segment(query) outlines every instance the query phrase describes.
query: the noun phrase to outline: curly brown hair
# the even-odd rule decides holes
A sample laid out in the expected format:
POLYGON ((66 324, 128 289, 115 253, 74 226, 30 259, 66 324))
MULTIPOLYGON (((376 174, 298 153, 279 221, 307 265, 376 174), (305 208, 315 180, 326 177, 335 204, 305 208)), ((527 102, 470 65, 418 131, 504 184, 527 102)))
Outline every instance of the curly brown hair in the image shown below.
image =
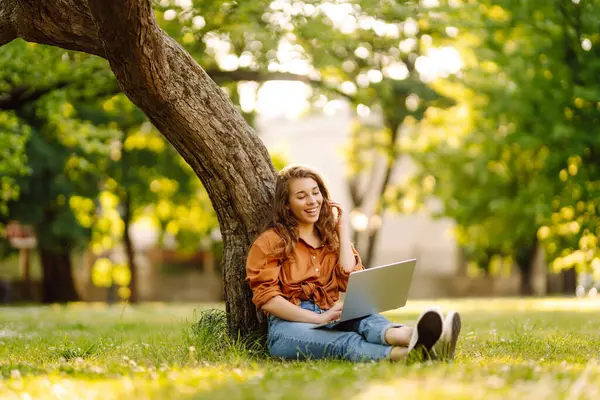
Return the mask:
POLYGON ((334 213, 332 211, 330 195, 322 177, 314 170, 308 167, 299 165, 289 165, 280 171, 277 180, 273 204, 272 217, 266 228, 272 228, 283 240, 282 256, 286 258, 293 257, 294 248, 299 239, 298 225, 296 219, 288 208, 290 192, 289 190, 290 182, 295 179, 306 178, 311 178, 316 182, 322 195, 323 199, 318 220, 315 224, 317 231, 321 238, 323 244, 330 251, 334 252, 339 250, 339 238, 336 232, 336 222, 334 213))

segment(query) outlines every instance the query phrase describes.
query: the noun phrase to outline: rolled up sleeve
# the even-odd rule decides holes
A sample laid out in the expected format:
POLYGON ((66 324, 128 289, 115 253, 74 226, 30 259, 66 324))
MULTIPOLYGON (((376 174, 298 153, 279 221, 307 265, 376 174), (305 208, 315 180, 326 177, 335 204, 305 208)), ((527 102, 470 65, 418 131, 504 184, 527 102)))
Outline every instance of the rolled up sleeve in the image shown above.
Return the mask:
POLYGON ((339 262, 339 258, 335 270, 335 272, 338 284, 339 291, 346 292, 348 284, 349 277, 352 272, 359 271, 364 269, 360 256, 356 249, 352 245, 352 249, 356 262, 356 264, 352 270, 348 272, 343 268, 339 262))
POLYGON ((247 280, 253 293, 252 301, 259 309, 272 298, 281 295, 283 296, 279 279, 279 275, 281 267, 279 258, 275 255, 272 247, 267 237, 261 235, 254 243, 251 247, 248 254, 246 266, 247 280))

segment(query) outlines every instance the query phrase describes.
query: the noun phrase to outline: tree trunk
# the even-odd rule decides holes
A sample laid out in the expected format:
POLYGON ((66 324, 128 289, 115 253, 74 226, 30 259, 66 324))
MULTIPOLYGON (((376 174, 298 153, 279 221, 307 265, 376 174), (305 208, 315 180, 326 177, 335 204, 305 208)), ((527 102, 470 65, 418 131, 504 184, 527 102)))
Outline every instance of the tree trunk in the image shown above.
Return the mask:
POLYGON ((461 245, 458 245, 457 250, 457 254, 456 259, 457 267, 456 276, 461 277, 467 277, 468 273, 468 261, 466 253, 465 247, 461 245))
POLYGON ((573 296, 576 292, 577 282, 577 276, 576 271, 574 267, 568 269, 561 272, 563 286, 562 284, 562 293, 569 296, 573 296))
POLYGON ((363 259, 363 265, 368 268, 373 266, 375 249, 376 247, 379 228, 378 228, 370 232, 368 236, 368 241, 367 246, 366 253, 363 259))
POLYGON ((130 193, 125 188, 125 193, 122 199, 122 202, 124 209, 123 215, 124 229, 123 239, 131 278, 129 285, 130 293, 129 302, 134 304, 138 302, 138 292, 137 290, 138 286, 137 282, 138 270, 135 259, 135 252, 134 245, 131 238, 130 232, 131 220, 132 220, 131 199, 130 193))
MULTIPOLYGON (((391 179, 397 160, 397 142, 399 135, 400 122, 396 122, 395 118, 392 120, 386 120, 385 125, 389 132, 389 140, 386 157, 387 157, 386 167, 384 177, 379 191, 378 202, 375 213, 383 223, 383 217, 384 211, 382 204, 382 199, 390 183, 391 179)), ((373 260, 379 234, 382 224, 373 229, 371 229, 368 238, 368 242, 367 253, 364 257, 365 265, 371 266, 373 260)))
MULTIPOLYGON (((396 158, 388 161, 383 182, 379 194, 379 203, 376 210, 375 215, 379 217, 383 223, 383 219, 384 211, 382 205, 381 206, 382 199, 389 185, 394 168, 396 164, 396 158)), ((382 225, 377 226, 377 227, 370 229, 368 239, 367 251, 364 257, 364 265, 371 266, 374 259, 378 236, 382 225)), ((394 144, 396 141, 396 135, 393 135, 392 140, 394 144)))
POLYGON ((32 300, 31 275, 31 248, 21 248, 19 251, 19 258, 20 278, 23 284, 24 289, 23 292, 23 298, 28 301, 32 300))
POLYGON ((275 184, 276 173, 265 146, 239 113, 225 94, 185 50, 159 28, 153 13, 150 0, 2 0, 0 10, 0 46, 19 36, 26 40, 99 55, 108 60, 122 90, 148 117, 155 126, 173 145, 199 177, 207 191, 217 215, 225 246, 223 264, 224 284, 230 334, 244 334, 266 331, 266 320, 251 302, 251 292, 245 280, 245 262, 247 250, 253 239, 259 234, 270 211, 275 184))
POLYGON ((535 259, 537 248, 537 236, 531 245, 528 245, 521 248, 517 249, 515 260, 519 269, 521 277, 520 286, 520 294, 524 296, 531 296, 533 293, 532 281, 533 263, 535 259))
POLYGON ((59 250, 39 248, 39 252, 43 276, 43 303, 63 303, 75 301, 79 301, 80 299, 76 291, 73 279, 72 271, 70 251, 66 246, 59 250))
MULTIPOLYGON (((130 293, 128 301, 133 304, 138 303, 138 286, 137 282, 138 270, 135 258, 135 250, 130 231, 133 215, 133 200, 130 192, 128 188, 128 183, 126 178, 126 174, 130 167, 130 153, 127 149, 123 149, 119 172, 121 176, 120 179, 123 186, 120 191, 120 202, 123 208, 121 215, 124 227, 123 239, 128 265, 130 272, 130 278, 129 287, 130 293)), ((128 137, 127 132, 123 138, 123 143, 125 143, 128 137)), ((124 131, 126 132, 132 127, 125 127, 124 131)))
POLYGON ((531 283, 532 274, 532 270, 531 266, 523 265, 519 264, 520 276, 521 277, 519 290, 521 295, 525 296, 529 296, 533 295, 533 289, 531 283))

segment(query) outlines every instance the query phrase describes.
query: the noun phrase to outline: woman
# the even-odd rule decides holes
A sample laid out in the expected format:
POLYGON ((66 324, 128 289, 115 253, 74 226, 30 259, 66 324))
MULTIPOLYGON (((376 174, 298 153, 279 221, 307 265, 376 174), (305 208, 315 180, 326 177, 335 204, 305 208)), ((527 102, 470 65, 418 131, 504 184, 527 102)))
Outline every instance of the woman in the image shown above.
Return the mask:
POLYGON ((276 187, 272 219, 267 230, 260 235, 250 248, 247 261, 247 279, 253 292, 253 303, 269 316, 268 347, 272 356, 288 359, 321 358, 343 358, 353 361, 389 359, 393 361, 404 360, 421 360, 429 358, 452 359, 460 329, 460 316, 455 312, 449 312, 445 320, 436 308, 423 311, 414 328, 392 323, 378 314, 343 323, 331 329, 310 329, 315 325, 340 318, 342 305, 338 303, 340 293, 346 290, 350 273, 363 269, 359 255, 352 245, 346 219, 339 204, 332 202, 323 180, 315 171, 303 166, 288 166, 280 172, 276 187))

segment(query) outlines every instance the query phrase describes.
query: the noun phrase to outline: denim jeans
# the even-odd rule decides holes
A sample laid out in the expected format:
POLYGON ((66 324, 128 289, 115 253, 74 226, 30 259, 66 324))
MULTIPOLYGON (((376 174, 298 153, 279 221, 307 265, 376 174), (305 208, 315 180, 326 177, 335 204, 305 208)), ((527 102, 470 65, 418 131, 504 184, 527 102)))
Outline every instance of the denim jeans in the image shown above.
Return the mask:
MULTIPOLYGON (((286 359, 308 359, 331 358, 345 359, 353 362, 389 359, 392 346, 387 344, 384 337, 387 330, 392 327, 398 327, 402 325, 392 323, 384 317, 378 314, 374 314, 363 318, 344 322, 332 328, 310 329, 315 325, 308 323, 292 322, 281 319, 271 315, 269 319, 268 340, 267 342, 270 354, 275 357, 286 359)), ((317 313, 326 312, 311 301, 304 301, 299 306, 305 309, 317 313)))

